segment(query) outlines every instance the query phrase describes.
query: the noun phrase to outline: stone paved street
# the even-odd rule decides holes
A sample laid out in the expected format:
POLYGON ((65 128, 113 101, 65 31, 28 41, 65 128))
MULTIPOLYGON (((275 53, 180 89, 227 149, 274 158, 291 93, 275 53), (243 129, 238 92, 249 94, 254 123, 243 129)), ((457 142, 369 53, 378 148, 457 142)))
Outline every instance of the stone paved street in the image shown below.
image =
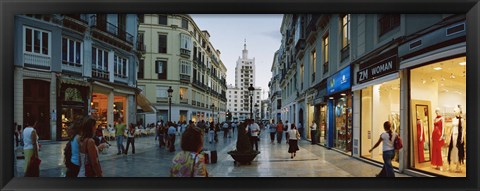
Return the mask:
MULTIPOLYGON (((235 166, 233 160, 226 152, 235 149, 235 142, 236 138, 228 138, 225 140, 220 132, 218 144, 212 144, 205 142, 204 148, 210 150, 216 149, 218 153, 218 162, 215 164, 208 164, 207 166, 210 176, 215 177, 372 177, 380 171, 380 167, 361 161, 335 151, 316 145, 311 145, 310 142, 303 140, 299 143, 300 150, 294 159, 290 159, 290 155, 287 151, 289 146, 285 143, 279 144, 271 144, 267 133, 262 133, 259 148, 261 152, 252 163, 251 165, 245 165, 235 166)), ((112 145, 105 154, 101 154, 100 159, 104 177, 168 177, 170 164, 175 152, 170 153, 164 148, 159 148, 154 136, 136 138, 136 154, 132 155, 130 150, 128 155, 116 155, 116 141, 109 141, 112 145)), ((43 142, 39 157, 42 159, 40 176, 45 177, 61 177, 65 176, 65 168, 63 164, 63 148, 67 142, 43 142)), ((24 160, 16 160, 16 176, 23 176, 23 166, 24 160)), ((180 138, 177 138, 176 146, 176 150, 180 151, 180 138)), ((396 177, 408 177, 405 175, 396 173, 396 177)))

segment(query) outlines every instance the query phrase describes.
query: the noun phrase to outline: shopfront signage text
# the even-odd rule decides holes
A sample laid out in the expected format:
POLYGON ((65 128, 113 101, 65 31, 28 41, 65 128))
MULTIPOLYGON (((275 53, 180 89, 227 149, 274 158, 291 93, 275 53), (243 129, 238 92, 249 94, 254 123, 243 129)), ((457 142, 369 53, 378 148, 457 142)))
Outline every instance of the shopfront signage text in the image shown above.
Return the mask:
POLYGON ((357 83, 363 83, 367 81, 369 81, 387 74, 393 73, 397 71, 398 69, 398 63, 396 55, 391 57, 390 57, 374 64, 357 72, 357 83))
POLYGON ((343 69, 329 78, 327 80, 327 94, 330 95, 347 89, 351 87, 350 68, 350 66, 348 66, 343 69))

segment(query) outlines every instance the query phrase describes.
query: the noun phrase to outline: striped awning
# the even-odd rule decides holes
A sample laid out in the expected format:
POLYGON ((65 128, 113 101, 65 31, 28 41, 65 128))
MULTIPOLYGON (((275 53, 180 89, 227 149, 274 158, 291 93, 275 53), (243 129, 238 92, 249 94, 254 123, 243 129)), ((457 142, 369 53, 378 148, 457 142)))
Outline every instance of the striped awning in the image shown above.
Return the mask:
POLYGON ((137 93, 136 96, 136 100, 137 106, 139 106, 144 112, 149 113, 154 112, 154 110, 151 104, 148 100, 143 94, 139 93, 137 93))

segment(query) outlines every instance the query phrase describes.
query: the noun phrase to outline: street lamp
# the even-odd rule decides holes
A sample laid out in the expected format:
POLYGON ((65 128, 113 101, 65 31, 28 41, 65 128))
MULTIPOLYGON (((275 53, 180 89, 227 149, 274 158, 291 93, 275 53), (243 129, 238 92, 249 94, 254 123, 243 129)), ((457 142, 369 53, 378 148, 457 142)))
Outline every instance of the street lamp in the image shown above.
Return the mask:
POLYGON ((215 106, 213 102, 211 106, 212 110, 212 124, 214 121, 214 110, 215 106))
POLYGON ((250 84, 250 87, 248 89, 250 97, 250 118, 253 119, 252 106, 252 101, 253 103, 252 99, 255 88, 254 89, 253 84, 250 84))
POLYGON ((169 121, 171 121, 171 99, 173 91, 172 87, 170 85, 169 88, 167 91, 168 91, 169 103, 169 121))
POLYGON ((256 120, 258 117, 258 107, 259 105, 257 103, 254 105, 256 110, 255 115, 256 120))

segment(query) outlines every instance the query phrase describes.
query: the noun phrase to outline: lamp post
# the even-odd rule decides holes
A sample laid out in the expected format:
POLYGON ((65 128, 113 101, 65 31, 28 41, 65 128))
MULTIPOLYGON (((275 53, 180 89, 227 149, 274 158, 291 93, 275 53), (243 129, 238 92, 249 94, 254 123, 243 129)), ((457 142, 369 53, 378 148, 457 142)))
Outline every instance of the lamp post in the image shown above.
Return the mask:
POLYGON ((257 103, 253 106, 255 106, 255 112, 256 110, 255 115, 255 119, 259 118, 258 117, 258 107, 259 105, 257 103))
POLYGON ((250 118, 253 119, 252 105, 253 101, 252 102, 253 94, 255 92, 252 92, 256 89, 253 87, 253 84, 250 84, 250 87, 248 89, 250 97, 250 118))
POLYGON ((167 91, 168 91, 169 103, 169 121, 171 121, 171 99, 173 91, 172 87, 170 85, 169 88, 167 91))
POLYGON ((212 110, 212 124, 214 121, 214 110, 215 106, 213 102, 211 106, 212 110))

